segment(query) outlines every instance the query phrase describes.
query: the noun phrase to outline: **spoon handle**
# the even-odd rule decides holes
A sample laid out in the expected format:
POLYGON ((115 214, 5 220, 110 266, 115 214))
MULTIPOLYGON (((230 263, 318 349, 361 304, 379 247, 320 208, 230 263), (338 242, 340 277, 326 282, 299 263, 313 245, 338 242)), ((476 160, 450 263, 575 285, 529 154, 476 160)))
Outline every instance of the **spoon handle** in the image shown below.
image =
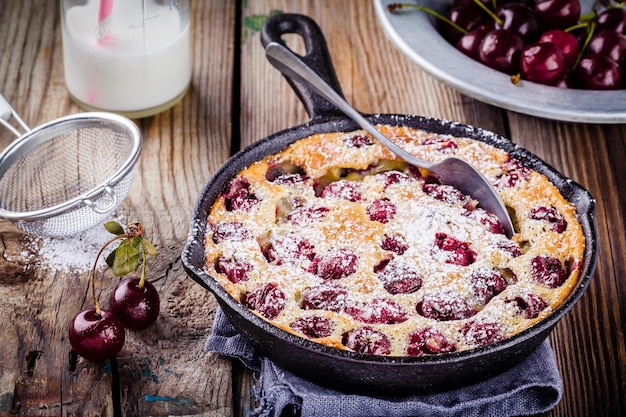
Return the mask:
POLYGON ((417 158, 390 140, 379 131, 357 111, 352 107, 333 89, 327 83, 305 64, 293 53, 282 45, 276 42, 272 42, 266 46, 266 56, 269 62, 283 73, 299 81, 307 84, 320 95, 329 101, 391 151, 412 165, 427 169, 431 168, 433 164, 417 158))

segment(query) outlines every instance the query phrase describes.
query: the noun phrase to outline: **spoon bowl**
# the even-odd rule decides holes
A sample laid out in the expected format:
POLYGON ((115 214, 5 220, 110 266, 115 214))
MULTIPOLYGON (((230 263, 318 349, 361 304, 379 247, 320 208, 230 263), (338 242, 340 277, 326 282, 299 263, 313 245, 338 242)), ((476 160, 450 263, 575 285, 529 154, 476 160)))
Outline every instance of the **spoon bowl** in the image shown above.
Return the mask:
POLYGON ((271 42, 266 47, 266 56, 269 62, 284 74, 290 77, 308 85, 317 93, 333 104, 388 149, 411 165, 431 171, 445 184, 452 186, 477 200, 482 208, 492 213, 498 218, 504 229, 506 236, 510 238, 514 233, 512 221, 504 204, 493 187, 485 177, 470 164, 459 158, 451 157, 436 163, 425 161, 414 156, 393 142, 379 131, 364 117, 347 103, 338 93, 292 52, 278 42, 271 42))

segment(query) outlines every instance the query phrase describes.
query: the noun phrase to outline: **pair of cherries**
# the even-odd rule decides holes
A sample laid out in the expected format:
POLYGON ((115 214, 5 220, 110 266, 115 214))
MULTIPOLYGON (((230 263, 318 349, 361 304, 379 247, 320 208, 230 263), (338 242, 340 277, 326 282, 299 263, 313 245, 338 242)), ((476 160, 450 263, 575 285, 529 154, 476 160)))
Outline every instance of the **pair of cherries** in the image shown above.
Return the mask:
POLYGON ((125 342, 125 330, 143 330, 151 326, 157 319, 160 309, 160 297, 154 285, 145 279, 147 255, 156 255, 156 249, 143 235, 143 225, 135 222, 129 224, 126 231, 116 222, 107 222, 104 227, 116 236, 107 242, 98 253, 91 272, 91 282, 93 291, 94 307, 82 311, 72 318, 69 327, 69 340, 74 351, 79 355, 94 362, 102 362, 115 356, 121 351, 125 342), (95 291, 95 273, 98 260, 104 249, 110 244, 120 240, 119 246, 107 257, 107 263, 118 277, 137 270, 139 259, 141 253, 142 265, 141 277, 130 277, 120 280, 111 293, 108 310, 100 308, 95 291))

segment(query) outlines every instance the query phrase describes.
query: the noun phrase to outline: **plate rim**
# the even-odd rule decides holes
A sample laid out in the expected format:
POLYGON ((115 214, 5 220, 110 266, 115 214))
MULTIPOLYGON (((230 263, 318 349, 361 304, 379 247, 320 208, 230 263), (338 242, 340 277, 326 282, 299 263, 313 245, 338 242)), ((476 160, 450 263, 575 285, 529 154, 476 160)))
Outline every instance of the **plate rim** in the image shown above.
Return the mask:
MULTIPOLYGON (((610 91, 598 91, 552 87, 523 81, 516 85, 512 84, 509 75, 501 73, 475 61, 458 51, 435 30, 430 17, 420 11, 392 14, 386 11, 386 6, 393 0, 374 0, 374 6, 378 22, 389 41, 414 64, 436 79, 462 93, 485 103, 520 113, 552 120, 571 122, 590 123, 617 124, 626 122, 626 89, 610 91), (483 81, 479 84, 475 83, 476 79, 483 81)), ((430 7, 434 0, 419 0, 415 3, 430 7)), ((443 0, 437 0, 440 8, 443 0)))

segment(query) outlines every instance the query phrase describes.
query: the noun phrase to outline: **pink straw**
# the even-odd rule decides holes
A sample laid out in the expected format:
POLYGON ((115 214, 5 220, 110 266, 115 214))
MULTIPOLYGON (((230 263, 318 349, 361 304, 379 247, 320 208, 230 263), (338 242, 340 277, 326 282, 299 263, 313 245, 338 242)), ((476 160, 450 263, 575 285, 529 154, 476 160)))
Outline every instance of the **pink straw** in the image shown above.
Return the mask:
POLYGON ((112 20, 111 14, 113 9, 113 0, 100 0, 99 4, 98 17, 98 25, 96 29, 96 36, 100 44, 105 44, 113 37, 110 31, 112 20))

